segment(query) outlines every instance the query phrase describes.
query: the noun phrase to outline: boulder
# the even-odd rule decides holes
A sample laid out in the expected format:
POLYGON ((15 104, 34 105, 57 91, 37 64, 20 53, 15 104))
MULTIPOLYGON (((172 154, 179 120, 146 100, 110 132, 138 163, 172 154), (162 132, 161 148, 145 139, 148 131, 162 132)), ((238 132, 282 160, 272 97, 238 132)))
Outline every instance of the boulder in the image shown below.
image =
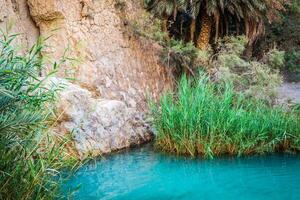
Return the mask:
POLYGON ((132 108, 130 108, 123 102, 119 100, 112 100, 102 99, 95 96, 88 90, 66 80, 58 78, 52 78, 50 83, 57 85, 62 85, 63 89, 59 93, 59 100, 57 112, 58 120, 58 124, 55 130, 58 134, 64 133, 68 133, 72 136, 80 158, 84 158, 90 155, 93 156, 99 155, 146 142, 152 139, 152 134, 148 126, 145 122, 142 116, 144 115, 132 108))

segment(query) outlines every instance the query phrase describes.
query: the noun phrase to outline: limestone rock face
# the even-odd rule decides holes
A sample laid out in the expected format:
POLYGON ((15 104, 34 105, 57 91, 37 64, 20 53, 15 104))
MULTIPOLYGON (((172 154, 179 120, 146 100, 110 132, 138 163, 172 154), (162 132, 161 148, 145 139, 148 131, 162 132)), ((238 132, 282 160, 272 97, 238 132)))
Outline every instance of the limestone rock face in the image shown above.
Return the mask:
POLYGON ((61 77, 70 76, 76 78, 80 83, 92 88, 95 93, 103 98, 119 100, 124 101, 127 105, 143 109, 145 106, 146 92, 156 97, 165 87, 169 81, 167 78, 165 69, 158 64, 157 45, 143 43, 143 41, 132 38, 125 33, 127 19, 133 21, 138 17, 141 10, 140 4, 140 0, 117 1, 115 0, 103 0, 99 1, 93 0, 28 0, 28 4, 33 18, 39 28, 41 34, 44 38, 53 35, 46 42, 49 47, 45 53, 52 58, 59 59, 65 54, 67 49, 68 57, 74 57, 78 61, 63 66, 57 74, 61 77), (118 8, 118 2, 124 2, 123 11, 118 8))
POLYGON ((69 133, 73 136, 76 148, 80 157, 84 158, 89 155, 95 156, 101 154, 140 144, 151 140, 152 134, 148 125, 144 122, 143 115, 132 108, 129 108, 124 102, 117 100, 107 100, 94 97, 91 92, 67 81, 63 79, 52 78, 51 82, 57 85, 63 86, 64 88, 60 93, 60 100, 58 106, 58 125, 54 131, 58 134, 65 133, 69 133))
POLYGON ((5 32, 11 34, 18 33, 22 34, 17 38, 16 43, 19 47, 24 47, 20 49, 26 49, 31 47, 35 42, 39 35, 39 31, 31 17, 30 14, 26 0, 0 0, 0 29, 5 32))
POLYGON ((157 98, 164 89, 170 87, 169 72, 159 64, 158 51, 160 47, 157 45, 127 33, 128 21, 133 21, 140 17, 143 10, 139 0, 25 0, 0 0, 0 6, 8 9, 0 10, 0 24, 4 25, 11 16, 15 16, 18 27, 14 32, 24 33, 23 43, 38 37, 47 38, 46 43, 47 48, 42 53, 48 60, 47 71, 51 70, 51 60, 58 60, 65 56, 75 58, 61 66, 57 75, 61 81, 65 77, 75 78, 77 82, 67 83, 68 87, 61 93, 61 99, 59 103, 59 112, 63 116, 55 130, 61 133, 71 133, 74 137, 77 150, 83 156, 89 153, 94 155, 107 152, 143 142, 151 138, 142 117, 147 111, 146 97, 157 98))

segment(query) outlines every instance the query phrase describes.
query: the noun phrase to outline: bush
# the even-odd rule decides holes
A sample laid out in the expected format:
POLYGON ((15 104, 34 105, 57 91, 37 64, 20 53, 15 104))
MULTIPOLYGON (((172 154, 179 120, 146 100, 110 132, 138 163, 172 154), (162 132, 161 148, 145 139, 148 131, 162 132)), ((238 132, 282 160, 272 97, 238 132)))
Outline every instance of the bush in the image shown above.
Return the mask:
POLYGON ((286 68, 288 71, 289 72, 296 73, 300 73, 300 51, 294 51, 296 50, 288 52, 287 52, 285 56, 286 64, 286 68))
POLYGON ((207 51, 201 51, 195 47, 192 42, 188 43, 181 40, 177 40, 169 37, 169 33, 162 31, 162 21, 155 17, 151 14, 146 12, 137 20, 133 23, 127 22, 129 23, 130 33, 134 32, 133 33, 138 36, 146 38, 161 45, 162 49, 160 53, 160 58, 163 65, 173 69, 175 75, 182 74, 183 71, 189 74, 195 74, 199 68, 205 68, 208 64, 209 59, 211 53, 207 51))
POLYGON ((160 20, 156 18, 152 15, 146 12, 142 13, 141 12, 141 16, 136 20, 132 22, 127 20, 128 29, 129 27, 127 34, 131 35, 133 34, 136 36, 140 36, 151 40, 156 41, 162 44, 168 40, 168 33, 164 32, 161 30, 162 24, 161 20, 160 20))
POLYGON ((215 58, 211 64, 210 68, 213 68, 215 72, 214 77, 215 82, 230 81, 232 82, 235 91, 244 93, 248 97, 261 99, 271 103, 274 101, 276 94, 276 89, 280 84, 282 79, 279 74, 279 70, 284 62, 284 52, 273 49, 266 54, 263 60, 259 61, 253 60, 247 60, 243 58, 243 53, 247 42, 245 37, 233 37, 225 38, 219 42, 218 49, 218 53, 214 56, 215 58))
POLYGON ((156 145, 159 149, 177 154, 202 155, 209 157, 226 154, 235 155, 239 155, 279 151, 300 151, 300 133, 299 114, 294 110, 287 112, 282 107, 272 107, 261 100, 245 98, 243 94, 234 92, 232 83, 228 81, 218 85, 210 81, 207 75, 202 75, 194 81, 187 79, 184 75, 179 84, 177 94, 168 93, 164 94, 158 104, 151 103, 152 113, 156 135, 156 145))
POLYGON ((298 15, 300 15, 300 2, 297 0, 291 0, 289 5, 288 8, 291 13, 298 15))
POLYGON ((194 46, 193 43, 184 43, 183 41, 173 40, 175 39, 171 39, 162 44, 163 48, 163 49, 161 53, 161 59, 164 65, 166 66, 175 68, 178 73, 181 74, 184 72, 194 75, 197 69, 201 68, 205 68, 208 64, 209 60, 209 53, 205 51, 201 51, 194 46))
POLYGON ((255 52, 256 56, 260 56, 267 51, 275 46, 279 49, 286 51, 285 58, 285 62, 281 70, 288 73, 288 80, 290 75, 293 80, 295 77, 295 81, 299 81, 300 79, 296 77, 299 76, 300 67, 299 62, 299 57, 300 47, 300 0, 290 0, 286 7, 286 12, 282 13, 281 20, 275 22, 266 26, 266 32, 265 36, 261 38, 258 42, 256 46, 255 52))
POLYGON ((285 52, 283 51, 281 51, 275 48, 274 48, 270 50, 269 50, 267 54, 265 55, 266 63, 267 64, 269 65, 269 68, 274 69, 282 70, 285 64, 285 52))
POLYGON ((68 160, 63 158, 63 148, 66 142, 58 143, 51 138, 47 133, 47 129, 51 122, 51 118, 55 101, 56 88, 43 88, 43 82, 47 79, 38 77, 43 67, 43 63, 40 57, 42 46, 40 41, 30 49, 24 56, 16 51, 12 44, 17 35, 5 36, 0 37, 0 128, 1 132, 0 137, 0 153, 1 157, 0 168, 0 199, 8 200, 13 199, 53 199, 58 198, 59 179, 56 178, 59 169, 75 163, 73 159, 68 160))
POLYGON ((232 81, 235 91, 244 93, 248 98, 258 98, 266 101, 271 104, 275 100, 277 88, 282 83, 282 78, 279 73, 285 62, 285 52, 277 50, 275 48, 266 53, 262 60, 248 60, 243 57, 243 55, 247 42, 246 38, 242 36, 237 37, 226 37, 218 42, 216 48, 217 52, 214 54, 210 51, 202 51, 198 49, 191 43, 186 43, 172 39, 167 40, 162 43, 163 49, 161 54, 161 58, 165 66, 174 67, 176 74, 180 76, 184 73, 197 77, 197 74, 202 71, 208 72, 216 83, 224 81, 232 81))

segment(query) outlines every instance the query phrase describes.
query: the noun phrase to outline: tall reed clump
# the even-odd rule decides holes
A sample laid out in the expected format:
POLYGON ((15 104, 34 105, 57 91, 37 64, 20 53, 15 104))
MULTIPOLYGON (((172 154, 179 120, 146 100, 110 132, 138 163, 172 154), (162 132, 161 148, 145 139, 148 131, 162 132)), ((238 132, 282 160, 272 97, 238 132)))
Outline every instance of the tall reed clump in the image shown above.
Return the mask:
POLYGON ((40 54, 43 46, 39 42, 35 45, 24 55, 20 54, 12 45, 12 43, 18 35, 1 35, 0 38, 0 153, 1 157, 0 166, 0 198, 5 200, 16 199, 59 199, 58 191, 60 179, 58 170, 67 166, 73 166, 76 160, 63 158, 63 149, 65 141, 59 143, 55 142, 47 133, 47 129, 50 124, 55 98, 56 88, 44 88, 43 83, 47 77, 40 79, 39 74, 43 68, 43 63, 40 58, 40 54))
POLYGON ((300 116, 297 110, 287 111, 280 107, 273 107, 269 104, 263 101, 252 98, 247 98, 241 93, 235 92, 231 83, 229 82, 218 85, 210 81, 207 75, 201 75, 197 80, 188 80, 184 75, 179 84, 177 94, 167 93, 162 96, 158 104, 151 103, 152 113, 156 135, 156 146, 162 150, 178 154, 188 154, 192 156, 199 155, 210 157, 227 154, 234 155, 240 155, 278 151, 300 151, 300 116))

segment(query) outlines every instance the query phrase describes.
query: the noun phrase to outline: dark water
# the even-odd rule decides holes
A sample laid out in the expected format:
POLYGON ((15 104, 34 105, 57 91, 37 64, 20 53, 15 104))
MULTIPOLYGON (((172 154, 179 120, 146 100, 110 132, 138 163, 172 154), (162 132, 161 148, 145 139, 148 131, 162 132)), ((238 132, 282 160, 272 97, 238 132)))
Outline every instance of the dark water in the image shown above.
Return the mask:
POLYGON ((68 183, 63 186, 63 190, 67 191, 81 185, 80 189, 76 192, 74 197, 79 200, 106 199, 119 199, 121 200, 134 199, 142 200, 147 199, 207 199, 230 200, 228 199, 264 200, 268 199, 275 200, 289 200, 291 199, 300 200, 300 155, 278 154, 263 156, 255 156, 243 158, 224 158, 211 160, 191 159, 160 154, 154 152, 150 146, 147 146, 142 148, 116 154, 96 162, 92 162, 82 167, 68 183))

